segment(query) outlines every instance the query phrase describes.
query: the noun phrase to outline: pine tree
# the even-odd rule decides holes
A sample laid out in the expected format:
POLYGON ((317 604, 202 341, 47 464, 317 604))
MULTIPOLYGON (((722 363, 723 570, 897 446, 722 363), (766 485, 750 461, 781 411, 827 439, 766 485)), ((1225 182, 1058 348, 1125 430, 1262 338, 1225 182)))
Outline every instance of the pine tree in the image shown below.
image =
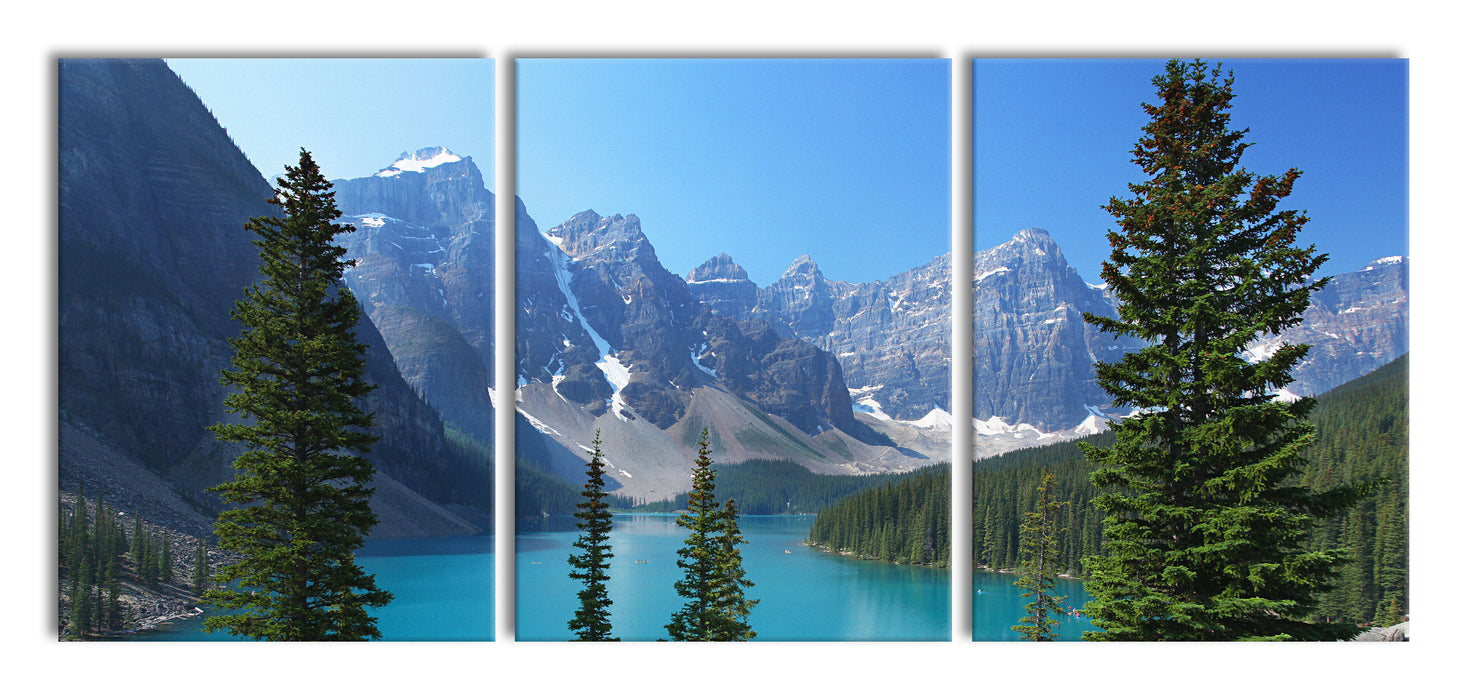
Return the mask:
POLYGON ((171 547, 166 532, 162 536, 162 543, 158 558, 158 578, 162 583, 173 583, 173 573, 171 547))
POLYGON ((677 566, 683 570, 683 577, 673 585, 677 593, 687 601, 665 627, 674 641, 744 641, 756 634, 747 624, 747 617, 756 600, 745 599, 743 591, 754 584, 745 579, 737 544, 743 543, 737 524, 737 512, 731 503, 721 508, 715 494, 715 474, 710 456, 708 431, 704 429, 699 444, 699 454, 692 474, 693 488, 688 497, 687 512, 677 517, 677 524, 691 531, 678 552, 677 566))
POLYGON ((196 545, 191 583, 191 589, 195 595, 202 595, 208 588, 209 580, 207 552, 203 540, 199 540, 196 545))
POLYGON ((739 546, 748 542, 742 536, 738 523, 738 509, 733 499, 728 499, 719 511, 719 533, 715 538, 718 573, 718 584, 714 591, 716 617, 713 622, 712 639, 723 641, 746 641, 755 637, 756 633, 749 624, 748 617, 759 600, 748 598, 745 592, 755 584, 746 577, 739 546))
POLYGON ((591 460, 587 465, 587 481, 581 493, 584 500, 577 504, 576 520, 581 533, 573 546, 582 553, 569 555, 569 563, 573 568, 569 578, 580 581, 584 585, 578 594, 580 606, 568 626, 576 635, 575 641, 621 641, 611 635, 610 608, 612 604, 607 587, 610 559, 614 556, 609 541, 613 519, 606 501, 603 458, 599 430, 592 443, 591 460))
POLYGON ((1294 242, 1307 217, 1294 210, 1275 210, 1301 173, 1293 168, 1281 176, 1258 176, 1240 167, 1247 131, 1229 127, 1233 77, 1203 63, 1173 61, 1153 80, 1161 103, 1143 105, 1151 120, 1132 153, 1149 180, 1131 185, 1132 199, 1112 198, 1105 209, 1115 216, 1120 230, 1107 233, 1113 252, 1101 275, 1117 297, 1119 318, 1085 317, 1103 331, 1142 339, 1150 345, 1114 363, 1097 363, 1098 382, 1120 405, 1144 409, 1115 426, 1116 442, 1110 449, 1082 446, 1099 466, 1091 480, 1106 490, 1093 504, 1106 513, 1106 554, 1087 563, 1094 573, 1086 586, 1094 598, 1084 611, 1102 631, 1085 633, 1088 639, 1135 640, 1336 639, 1351 633, 1343 626, 1304 622, 1344 559, 1342 550, 1308 551, 1303 545, 1315 519, 1342 511, 1361 498, 1365 489, 1349 485, 1319 493, 1284 484, 1301 466, 1300 452, 1314 435, 1306 420, 1315 400, 1277 401, 1274 391, 1290 383, 1292 369, 1309 347, 1285 343, 1269 358, 1245 360, 1244 348, 1261 334, 1276 333, 1299 322, 1312 294, 1328 281, 1310 279, 1327 257, 1294 242))
POLYGON ((1052 494, 1055 478, 1052 473, 1044 471, 1038 490, 1039 497, 1034 510, 1026 514, 1020 529, 1021 534, 1020 543, 1022 576, 1013 583, 1024 590, 1031 601, 1025 605, 1027 613, 1020 623, 1010 628, 1032 641, 1054 641, 1057 635, 1058 617, 1064 613, 1061 604, 1065 597, 1053 595, 1060 554, 1058 535, 1062 530, 1058 521, 1059 512, 1069 503, 1056 501, 1052 494))
POLYGON ((244 420, 211 426, 218 438, 248 448, 234 463, 235 479, 211 489, 239 506, 221 513, 214 528, 221 548, 238 553, 239 561, 221 567, 214 580, 231 587, 206 592, 206 600, 227 613, 207 619, 205 631, 224 629, 235 635, 264 640, 355 640, 381 637, 367 608, 385 605, 392 598, 355 564, 354 553, 378 520, 369 507, 374 469, 364 455, 376 438, 369 433, 373 418, 360 405, 374 387, 363 381, 365 347, 354 337, 361 309, 342 279, 345 249, 334 244, 334 236, 354 229, 333 223, 340 215, 330 186, 304 148, 298 164, 277 180, 275 203, 285 216, 252 218, 245 228, 255 233, 263 281, 245 290, 232 315, 244 328, 231 342, 235 353, 232 366, 223 371, 223 382, 234 389, 225 400, 227 410, 244 420))

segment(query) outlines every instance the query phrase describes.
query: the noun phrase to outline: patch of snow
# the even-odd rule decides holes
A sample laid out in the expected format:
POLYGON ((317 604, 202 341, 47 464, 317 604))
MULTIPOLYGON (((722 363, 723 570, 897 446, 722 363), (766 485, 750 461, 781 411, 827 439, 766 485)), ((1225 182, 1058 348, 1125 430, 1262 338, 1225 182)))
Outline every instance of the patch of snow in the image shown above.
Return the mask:
POLYGON ((1032 437, 1036 439, 1050 439, 1054 434, 1044 432, 1029 423, 1021 423, 1014 425, 1009 424, 997 416, 992 416, 984 421, 973 419, 974 431, 981 435, 990 436, 1032 437))
POLYGON ((406 154, 388 167, 376 173, 376 177, 396 177, 404 172, 423 172, 427 169, 462 160, 462 158, 446 149, 440 148, 436 152, 425 154, 421 159, 418 154, 406 154))
POLYGON ((1389 256, 1376 259, 1361 271, 1370 271, 1379 266, 1385 266, 1403 263, 1404 259, 1403 256, 1389 256))
POLYGON ((700 363, 698 353, 690 350, 690 357, 696 367, 710 377, 717 379, 717 374, 716 370, 708 368, 700 363))
POLYGON ((1273 400, 1286 403, 1293 403, 1301 399, 1302 397, 1286 389, 1281 388, 1273 400))
POLYGON ((604 358, 612 354, 610 344, 597 333, 581 312, 579 301, 570 286, 571 274, 569 270, 569 259, 561 249, 557 248, 547 252, 546 256, 552 265, 557 284, 567 302, 569 310, 588 334, 596 347, 599 355, 604 358))
POLYGON ((550 426, 517 406, 517 412, 521 415, 536 429, 544 434, 554 436, 560 436, 560 433, 550 426))
POLYGON ((1002 266, 992 270, 985 271, 975 279, 975 283, 981 281, 994 274, 1011 271, 1007 266, 1002 266))
POLYGON ((935 405, 933 409, 922 418, 915 421, 909 422, 916 427, 933 430, 948 431, 952 432, 953 420, 951 415, 939 407, 935 405))
POLYGON ((1257 341, 1245 348, 1241 356, 1251 364, 1256 364, 1273 356, 1286 343, 1282 338, 1276 337, 1270 339, 1257 341))
POLYGON ((621 396, 621 391, 630 381, 630 370, 620 362, 614 354, 608 353, 594 364, 601 370, 613 388, 613 394, 608 403, 609 409, 620 421, 629 422, 622 412, 627 407, 621 396))
POLYGON ((353 224, 357 226, 363 226, 373 228, 380 228, 390 221, 396 223, 402 223, 403 220, 388 216, 380 212, 369 212, 371 213, 354 214, 342 218, 346 220, 352 220, 353 224))
POLYGON ((1097 434, 1103 432, 1107 429, 1107 420, 1101 416, 1095 415, 1090 415, 1073 430, 1079 436, 1083 436, 1097 434))
POLYGON ((882 405, 872 397, 866 397, 852 403, 852 411, 870 415, 882 421, 893 421, 894 419, 884 412, 882 405))

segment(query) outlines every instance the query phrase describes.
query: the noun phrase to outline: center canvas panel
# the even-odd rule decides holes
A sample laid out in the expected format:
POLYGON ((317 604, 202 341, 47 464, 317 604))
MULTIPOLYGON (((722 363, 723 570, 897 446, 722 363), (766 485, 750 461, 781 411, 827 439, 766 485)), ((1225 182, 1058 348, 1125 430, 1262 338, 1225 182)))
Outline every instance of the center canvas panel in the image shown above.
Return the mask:
POLYGON ((951 269, 950 258, 950 64, 947 60, 856 59, 540 59, 516 61, 516 587, 516 640, 950 640, 951 269))

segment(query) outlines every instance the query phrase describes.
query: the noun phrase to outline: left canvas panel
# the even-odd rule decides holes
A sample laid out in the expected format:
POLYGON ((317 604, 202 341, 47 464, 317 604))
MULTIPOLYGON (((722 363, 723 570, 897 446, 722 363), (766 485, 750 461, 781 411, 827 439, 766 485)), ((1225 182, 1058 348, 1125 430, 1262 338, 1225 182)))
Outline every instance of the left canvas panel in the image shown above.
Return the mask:
POLYGON ((58 638, 158 640, 316 639, 491 640, 494 634, 493 435, 494 300, 493 61, 485 59, 62 59, 58 66, 58 404, 58 638))

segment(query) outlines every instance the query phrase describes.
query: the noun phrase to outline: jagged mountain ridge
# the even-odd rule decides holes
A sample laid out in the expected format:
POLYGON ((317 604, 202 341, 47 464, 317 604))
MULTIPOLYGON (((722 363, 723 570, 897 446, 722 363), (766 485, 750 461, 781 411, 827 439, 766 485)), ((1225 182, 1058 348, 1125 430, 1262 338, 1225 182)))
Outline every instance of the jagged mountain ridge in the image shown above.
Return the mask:
MULTIPOLYGON (((1095 431, 1109 410, 1110 399, 1094 382, 1093 362, 1117 360, 1139 341, 1101 334, 1083 321, 1082 314, 1115 315, 1115 301, 1104 287, 1087 284, 1068 263, 1047 230, 1028 227, 997 247, 975 252, 972 276, 975 428, 982 451, 1004 450, 1028 440, 1061 439, 1095 431)), ((777 282, 756 289, 735 261, 722 255, 690 271, 687 280, 694 295, 719 313, 739 318, 764 318, 782 332, 799 336, 839 356, 858 411, 885 422, 919 423, 937 407, 948 406, 951 298, 948 289, 952 260, 945 254, 921 267, 883 281, 857 284, 826 279, 809 255, 797 259, 777 282)), ((1288 340, 1315 345, 1288 391, 1315 394, 1360 376, 1406 352, 1406 267, 1387 259, 1362 272, 1339 276, 1316 296, 1301 325, 1285 334, 1288 340)), ((1257 352, 1267 352, 1271 339, 1260 339, 1257 352)))
POLYGON ((756 288, 743 269, 726 256, 705 262, 686 276, 691 291, 717 313, 737 318, 765 320, 780 333, 797 336, 835 355, 841 363, 855 409, 861 413, 915 422, 936 410, 946 413, 950 403, 951 255, 943 254, 926 264, 883 281, 860 283, 828 280, 808 254, 796 259, 780 278, 765 288, 756 288))
MULTIPOLYGON (((219 501, 202 489, 229 479, 234 448, 218 442, 205 427, 225 419, 220 371, 233 357, 227 340, 239 331, 229 312, 243 289, 257 279, 257 255, 243 226, 248 217, 273 214, 270 188, 200 101, 161 60, 66 59, 59 62, 59 329, 60 488, 71 488, 82 478, 90 494, 143 512, 145 518, 178 523, 208 522, 219 501), (145 483, 166 485, 171 494, 139 493, 138 480, 126 477, 140 467, 162 478, 145 483)), ((380 385, 367 404, 378 417, 373 459, 379 469, 373 506, 382 521, 375 536, 471 533, 488 522, 489 493, 458 493, 454 490, 488 483, 487 475, 452 455, 437 412, 403 383, 384 344, 365 316, 358 336, 368 347, 368 381, 380 385)))
MULTIPOLYGON (((625 472, 619 481, 637 495, 664 495, 687 486, 688 466, 699 431, 706 426, 714 432, 715 457, 725 462, 755 456, 795 457, 814 469, 846 472, 915 467, 929 456, 903 453, 886 437, 855 417, 839 361, 828 352, 776 329, 761 319, 738 319, 715 312, 691 293, 689 283, 662 267, 636 216, 603 216, 588 210, 542 233, 535 227, 517 228, 517 409, 539 432, 575 453, 585 450, 595 430, 600 430, 611 462, 636 466, 640 473, 625 472)), ((564 475, 574 467, 564 465, 554 470, 564 475)))

